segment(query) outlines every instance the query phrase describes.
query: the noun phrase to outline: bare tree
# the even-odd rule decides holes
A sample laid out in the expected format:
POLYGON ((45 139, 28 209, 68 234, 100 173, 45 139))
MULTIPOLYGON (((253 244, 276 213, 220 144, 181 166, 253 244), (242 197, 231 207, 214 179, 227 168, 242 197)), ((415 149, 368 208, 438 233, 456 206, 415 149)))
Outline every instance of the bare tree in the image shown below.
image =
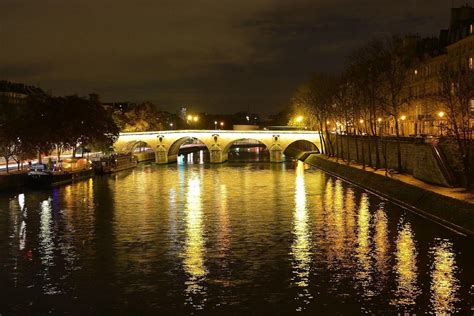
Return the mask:
POLYGON ((399 120, 402 107, 409 104, 411 100, 411 96, 409 92, 406 88, 409 80, 409 71, 412 64, 416 62, 416 37, 410 36, 406 36, 402 38, 394 36, 378 40, 374 47, 378 52, 378 59, 382 72, 382 77, 383 87, 379 96, 380 102, 383 107, 384 112, 393 118, 395 126, 395 130, 397 146, 397 163, 399 172, 403 171, 401 156, 400 131, 399 120))
POLYGON ((440 92, 438 96, 439 100, 443 103, 447 111, 447 116, 449 123, 448 127, 454 136, 459 149, 463 165, 464 177, 465 185, 467 189, 471 189, 472 183, 470 178, 471 167, 470 163, 471 149, 473 141, 473 130, 471 126, 471 110, 474 100, 474 72, 469 67, 468 60, 447 61, 443 66, 439 76, 440 92))
POLYGON ((334 155, 334 148, 329 136, 328 121, 331 117, 331 113, 333 109, 334 101, 334 97, 336 90, 336 78, 328 74, 316 73, 308 84, 304 85, 298 89, 293 99, 293 103, 311 109, 312 115, 320 131, 323 145, 322 152, 329 156, 334 155))

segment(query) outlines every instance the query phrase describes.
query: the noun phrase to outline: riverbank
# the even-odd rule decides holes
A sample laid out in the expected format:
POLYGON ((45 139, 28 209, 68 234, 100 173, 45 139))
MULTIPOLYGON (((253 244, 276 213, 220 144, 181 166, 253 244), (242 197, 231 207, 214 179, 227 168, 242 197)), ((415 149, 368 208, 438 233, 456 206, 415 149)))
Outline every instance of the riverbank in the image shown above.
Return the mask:
POLYGON ((334 159, 329 158, 320 154, 311 154, 309 155, 301 155, 299 159, 309 164, 364 188, 378 195, 404 207, 424 217, 434 221, 446 227, 464 235, 474 237, 474 194, 465 192, 458 188, 446 188, 425 183, 409 175, 391 175, 385 176, 383 169, 378 171, 368 168, 363 171, 362 166, 355 164, 348 165, 344 162, 339 162, 334 159))

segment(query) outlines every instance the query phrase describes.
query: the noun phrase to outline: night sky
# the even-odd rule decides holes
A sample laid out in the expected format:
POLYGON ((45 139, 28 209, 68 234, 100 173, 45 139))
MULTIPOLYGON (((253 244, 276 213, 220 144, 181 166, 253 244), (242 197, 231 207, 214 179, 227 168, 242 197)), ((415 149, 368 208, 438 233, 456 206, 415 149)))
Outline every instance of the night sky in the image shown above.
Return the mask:
POLYGON ((229 113, 248 110, 265 114, 275 112, 287 106, 295 88, 309 78, 313 71, 340 71, 350 51, 374 35, 393 33, 417 33, 424 36, 438 36, 439 29, 448 27, 450 5, 461 5, 467 1, 435 0, 418 1, 350 0, 239 0, 225 1, 137 0, 133 1, 67 0, 0 0, 0 79, 37 85, 56 95, 99 93, 104 101, 152 101, 165 110, 173 112, 183 105, 196 112, 229 113))

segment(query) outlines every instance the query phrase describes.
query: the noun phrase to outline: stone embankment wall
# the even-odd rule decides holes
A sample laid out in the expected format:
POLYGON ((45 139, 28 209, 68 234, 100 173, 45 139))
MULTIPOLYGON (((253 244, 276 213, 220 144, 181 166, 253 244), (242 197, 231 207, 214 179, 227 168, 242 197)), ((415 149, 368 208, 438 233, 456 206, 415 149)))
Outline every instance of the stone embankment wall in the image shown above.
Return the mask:
MULTIPOLYGON (((400 146, 402 167, 404 173, 411 174, 416 178, 425 182, 443 186, 452 186, 457 184, 456 178, 453 178, 448 162, 442 151, 438 151, 440 155, 437 158, 436 147, 431 140, 427 140, 423 138, 406 137, 401 139, 400 146)), ((337 147, 336 144, 336 138, 332 134, 332 141, 334 149, 338 157, 348 162, 348 160, 375 167, 376 163, 376 149, 375 138, 370 138, 366 136, 343 135, 337 137, 337 147)), ((380 167, 394 170, 398 170, 397 147, 397 143, 395 138, 390 137, 378 138, 378 148, 380 163, 380 167)))
POLYGON ((447 227, 469 236, 474 236, 474 205, 469 203, 446 196, 415 186, 402 182, 392 178, 359 169, 329 160, 322 155, 316 154, 312 154, 303 160, 306 164, 307 163, 362 187, 417 213, 422 216, 435 221, 447 227))
MULTIPOLYGON (((461 152, 458 146, 457 141, 453 138, 442 137, 439 141, 439 147, 443 153, 447 163, 450 167, 459 185, 464 186, 465 184, 465 180, 464 169, 461 152)), ((470 150, 471 151, 470 158, 470 162, 471 168, 469 176, 472 184, 474 181, 474 146, 472 146, 470 150)))

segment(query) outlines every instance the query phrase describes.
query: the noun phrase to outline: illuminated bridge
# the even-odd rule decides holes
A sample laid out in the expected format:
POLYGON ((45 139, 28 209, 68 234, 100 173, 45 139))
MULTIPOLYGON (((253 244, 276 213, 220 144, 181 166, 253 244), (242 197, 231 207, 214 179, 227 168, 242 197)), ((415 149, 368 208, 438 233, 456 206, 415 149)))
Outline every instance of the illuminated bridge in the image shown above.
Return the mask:
POLYGON ((254 140, 266 146, 270 154, 270 162, 282 162, 284 152, 291 144, 302 141, 311 143, 319 149, 321 149, 321 142, 320 133, 315 131, 282 131, 260 130, 256 131, 226 130, 172 130, 168 131, 121 133, 114 147, 116 152, 123 153, 128 153, 133 152, 136 147, 144 143, 155 152, 156 163, 160 164, 164 164, 177 161, 180 147, 191 140, 195 140, 199 141, 206 146, 209 151, 211 163, 221 163, 227 161, 229 150, 233 144, 246 140, 254 140))

